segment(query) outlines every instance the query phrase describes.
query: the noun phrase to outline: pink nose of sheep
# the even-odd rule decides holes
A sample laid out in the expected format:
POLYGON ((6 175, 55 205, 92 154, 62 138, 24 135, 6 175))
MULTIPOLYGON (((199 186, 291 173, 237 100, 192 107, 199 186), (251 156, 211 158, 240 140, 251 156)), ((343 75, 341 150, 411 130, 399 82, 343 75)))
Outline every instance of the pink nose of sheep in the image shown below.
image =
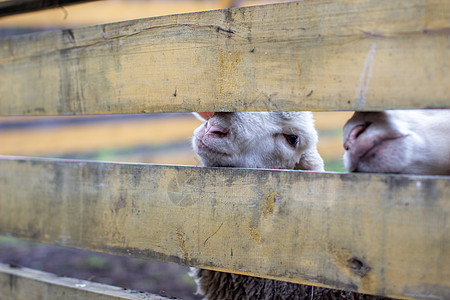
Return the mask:
POLYGON ((229 130, 226 129, 218 125, 216 125, 211 122, 207 122, 203 136, 205 136, 204 137, 209 135, 213 136, 217 138, 222 138, 228 136, 229 130))
POLYGON ((348 137, 345 138, 344 143, 344 147, 346 151, 350 150, 350 149, 353 145, 355 141, 362 132, 366 129, 368 125, 364 124, 365 125, 358 125, 353 128, 350 132, 348 136, 348 137))

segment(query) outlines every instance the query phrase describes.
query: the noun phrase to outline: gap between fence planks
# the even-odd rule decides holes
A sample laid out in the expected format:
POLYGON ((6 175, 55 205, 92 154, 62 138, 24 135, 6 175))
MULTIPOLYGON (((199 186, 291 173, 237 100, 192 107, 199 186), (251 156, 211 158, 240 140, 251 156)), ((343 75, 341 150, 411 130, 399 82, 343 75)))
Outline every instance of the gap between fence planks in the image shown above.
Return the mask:
POLYGON ((2 17, 17 14, 46 9, 58 7, 62 7, 68 5, 77 4, 85 2, 94 1, 92 0, 10 0, 8 1, 0 1, 0 17, 2 17))
MULTIPOLYGON (((127 149, 139 147, 145 145, 154 147, 171 146, 186 144, 184 153, 175 154, 170 151, 158 154, 151 147, 144 159, 141 155, 119 156, 120 160, 141 162, 198 165, 199 163, 188 143, 194 129, 202 123, 192 115, 182 116, 174 115, 173 117, 165 118, 142 118, 147 115, 140 114, 127 117, 127 121, 106 117, 108 121, 100 117, 80 116, 48 117, 0 117, 0 155, 40 156, 49 157, 67 157, 77 155, 115 149, 127 149), (75 121, 87 120, 81 124, 75 121), (102 123, 98 123, 99 118, 103 119, 102 123), (52 123, 55 121, 61 121, 61 123, 52 123), (69 123, 63 123, 65 119, 69 123), (52 124, 56 126, 45 126, 52 124)), ((319 132, 320 139, 318 145, 319 152, 325 160, 340 160, 344 152, 341 131, 336 129, 336 125, 343 125, 353 114, 349 112, 316 112, 314 115, 316 128, 319 132)))
POLYGON ((0 298, 3 300, 30 300, 53 299, 63 300, 78 299, 112 300, 115 299, 147 300, 168 300, 168 298, 152 294, 128 290, 118 287, 82 280, 64 277, 59 277, 50 273, 19 267, 11 267, 0 263, 0 298))
POLYGON ((390 108, 435 108, 448 107, 450 90, 450 7, 445 0, 424 0, 400 1, 396 0, 318 1, 302 1, 168 16, 9 38, 0 41, 0 73, 1 115, 127 113, 193 111, 251 111, 328 110, 374 110, 390 108))
POLYGON ((174 263, 373 294, 395 297, 450 297, 450 225, 448 221, 450 210, 450 182, 447 177, 325 173, 247 169, 190 167, 2 157, 0 161, 0 233, 41 242, 129 256, 161 260, 174 263))
MULTIPOLYGON (((160 16, 174 14, 188 13, 227 8, 231 7, 232 0, 212 0, 204 1, 192 0, 172 1, 163 0, 141 1, 130 1, 120 0, 118 1, 95 1, 89 2, 79 5, 71 5, 49 10, 0 18, 0 27, 39 28, 46 28, 50 23, 53 28, 67 28, 77 26, 89 26, 93 25, 160 16)), ((245 6, 265 4, 273 2, 272 0, 239 0, 239 6, 245 6)))

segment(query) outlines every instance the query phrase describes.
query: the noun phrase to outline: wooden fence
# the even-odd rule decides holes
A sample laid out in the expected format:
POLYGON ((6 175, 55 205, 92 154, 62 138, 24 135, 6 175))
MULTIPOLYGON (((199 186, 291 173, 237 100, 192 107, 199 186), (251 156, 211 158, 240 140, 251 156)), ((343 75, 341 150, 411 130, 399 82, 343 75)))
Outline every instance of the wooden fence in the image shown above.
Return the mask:
MULTIPOLYGON (((112 163, 2 156, 0 160, 0 233, 29 240, 122 255, 158 260, 197 267, 398 298, 450 299, 450 178, 443 176, 321 173, 294 171, 209 168, 126 163, 112 163)), ((0 115, 43 115, 199 111, 375 110, 397 108, 450 108, 450 3, 446 1, 413 1, 358 0, 354 1, 305 1, 169 16, 8 38, 0 41, 0 115)), ((34 271, 1 266, 1 299, 19 298, 19 286, 30 290, 26 297, 56 290, 64 296, 68 289, 94 297, 136 299, 137 295, 109 287, 94 287, 85 282, 64 282, 47 274, 38 277, 34 271)))

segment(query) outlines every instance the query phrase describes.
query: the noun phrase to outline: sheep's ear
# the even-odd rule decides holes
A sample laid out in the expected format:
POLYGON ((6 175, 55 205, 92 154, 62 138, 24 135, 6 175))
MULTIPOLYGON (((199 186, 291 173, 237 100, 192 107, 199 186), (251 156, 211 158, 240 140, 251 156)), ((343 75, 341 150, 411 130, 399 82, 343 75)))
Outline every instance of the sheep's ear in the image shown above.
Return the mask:
POLYGON ((295 165, 294 169, 297 170, 303 170, 320 171, 324 171, 324 163, 322 158, 319 153, 315 150, 310 150, 312 151, 308 151, 304 152, 299 162, 295 165))
POLYGON ((193 113, 196 117, 197 118, 202 121, 206 121, 210 119, 214 114, 214 112, 195 112, 193 113))

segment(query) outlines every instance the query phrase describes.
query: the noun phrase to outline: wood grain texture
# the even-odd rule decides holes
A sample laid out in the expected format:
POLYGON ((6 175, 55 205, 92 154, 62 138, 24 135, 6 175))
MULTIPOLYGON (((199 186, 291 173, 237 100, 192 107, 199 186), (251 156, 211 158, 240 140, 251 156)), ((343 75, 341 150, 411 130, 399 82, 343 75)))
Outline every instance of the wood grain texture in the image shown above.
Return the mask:
POLYGON ((449 107, 450 84, 450 5, 444 0, 423 0, 401 1, 381 0, 305 1, 168 16, 9 38, 0 42, 0 115, 48 114, 82 114, 192 111, 251 111, 328 110, 372 110, 392 108, 434 108, 449 107))
POLYGON ((248 274, 282 280, 394 297, 435 297, 445 299, 450 298, 450 202, 450 181, 448 177, 325 173, 169 166, 138 164, 126 164, 2 157, 0 161, 0 233, 42 242, 97 251, 163 261, 242 274, 248 274))
POLYGON ((0 263, 0 298, 3 300, 30 300, 53 299, 63 300, 80 299, 110 300, 114 299, 149 300, 167 300, 167 298, 147 293, 127 290, 118 287, 82 280, 63 277, 59 277, 53 274, 25 268, 14 268, 0 263))

